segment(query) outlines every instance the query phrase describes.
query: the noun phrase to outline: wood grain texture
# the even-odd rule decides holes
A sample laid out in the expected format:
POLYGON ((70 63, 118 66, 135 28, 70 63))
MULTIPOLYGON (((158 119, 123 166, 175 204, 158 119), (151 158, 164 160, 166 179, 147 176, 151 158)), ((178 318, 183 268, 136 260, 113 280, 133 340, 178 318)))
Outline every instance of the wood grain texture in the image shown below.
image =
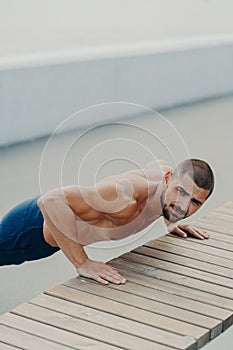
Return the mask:
MULTIPOLYGON (((78 349, 83 350, 89 348, 95 350, 103 350, 103 343, 89 338, 84 337, 76 333, 69 332, 44 323, 42 323, 11 313, 7 313, 1 317, 0 316, 0 321, 3 325, 14 328, 23 332, 38 336, 51 341, 59 344, 68 346, 73 349, 74 348, 76 349, 78 343, 78 349)), ((119 348, 107 344, 104 344, 106 350, 115 350, 119 348)))
MULTIPOLYGON (((65 286, 58 286, 48 291, 49 294, 67 300, 72 301, 76 300, 76 302, 91 308, 95 308, 98 310, 104 311, 109 314, 118 315, 127 319, 136 321, 143 324, 153 327, 155 327, 154 332, 159 343, 166 345, 171 346, 175 343, 184 346, 186 342, 190 343, 190 339, 188 337, 192 337, 194 333, 201 337, 205 341, 208 337, 208 330, 195 327, 194 331, 191 336, 187 335, 187 333, 191 333, 190 326, 186 331, 183 323, 155 313, 142 310, 132 306, 123 304, 122 303, 107 299, 103 297, 87 293, 76 289, 72 289, 65 286)), ((193 345, 193 338, 191 342, 193 345)))
MULTIPOLYGON (((132 335, 128 333, 119 331, 115 329, 115 323, 111 324, 107 327, 99 324, 97 318, 90 322, 81 318, 82 315, 76 314, 76 317, 71 316, 66 313, 56 311, 46 308, 27 303, 19 306, 13 310, 15 314, 57 327, 58 328, 85 336, 89 338, 101 341, 104 343, 120 347, 126 349, 134 349, 136 343, 139 348, 154 349, 155 343, 149 340, 141 338, 136 335, 132 335)), ((190 347, 194 343, 194 339, 178 339, 178 336, 174 335, 173 340, 177 342, 183 349, 186 346, 190 347)))
POLYGON ((0 342, 0 349, 3 350, 16 350, 21 348, 19 348, 14 346, 8 345, 4 343, 0 342))
POLYGON ((147 247, 167 252, 171 254, 176 254, 174 255, 178 258, 183 256, 192 259, 194 265, 197 262, 201 262, 199 263, 205 262, 210 263, 214 268, 217 264, 217 266, 221 266, 227 269, 228 269, 227 275, 228 274, 230 274, 230 278, 232 278, 232 268, 230 268, 229 264, 229 260, 224 258, 225 257, 220 257, 208 254, 207 253, 206 251, 202 252, 194 250, 188 245, 186 244, 185 246, 181 245, 173 244, 173 242, 175 243, 177 242, 171 241, 172 242, 155 240, 153 241, 148 242, 142 247, 147 247))
POLYGON ((62 345, 44 339, 18 330, 1 324, 0 329, 1 341, 13 346, 16 346, 22 349, 29 350, 39 350, 43 349, 50 350, 69 350, 70 348, 64 345, 62 345))
MULTIPOLYGON (((217 336, 222 330, 222 321, 218 319, 212 318, 207 316, 199 315, 195 312, 191 312, 172 305, 167 305, 158 301, 149 299, 144 297, 140 297, 135 295, 124 295, 126 294, 119 291, 113 290, 109 290, 109 288, 106 288, 106 292, 103 294, 100 289, 98 295, 107 298, 108 293, 113 301, 114 300, 124 304, 130 305, 142 310, 146 310, 154 313, 157 320, 157 326, 165 330, 175 331, 179 334, 186 335, 190 335, 194 336, 202 341, 200 334, 203 333, 203 340, 205 341, 207 338, 207 332, 203 329, 211 329, 211 338, 217 336), (171 319, 182 321, 183 322, 173 322, 169 328, 170 322, 165 319, 168 317, 171 319), (194 329, 192 325, 199 326, 194 329), (158 316, 160 315, 166 316, 164 317, 166 318, 158 316), (164 319, 166 323, 163 323, 164 319)), ((81 288, 87 293, 90 288, 86 285, 82 284, 81 288)), ((69 286, 72 286, 72 282, 74 281, 70 281, 69 286)), ((73 286, 76 290, 76 286, 73 286)), ((143 315, 143 312, 140 313, 143 315)))
POLYGON ((201 261, 197 259, 194 259, 188 254, 187 249, 179 248, 172 249, 170 245, 166 243, 157 241, 156 247, 152 248, 143 246, 135 249, 128 255, 122 255, 122 257, 126 256, 132 256, 132 254, 136 254, 151 257, 159 264, 160 262, 165 261, 169 262, 173 264, 191 268, 198 271, 202 271, 214 274, 215 275, 230 279, 228 280, 232 282, 232 278, 233 274, 232 270, 228 267, 226 268, 212 263, 208 261, 201 261))

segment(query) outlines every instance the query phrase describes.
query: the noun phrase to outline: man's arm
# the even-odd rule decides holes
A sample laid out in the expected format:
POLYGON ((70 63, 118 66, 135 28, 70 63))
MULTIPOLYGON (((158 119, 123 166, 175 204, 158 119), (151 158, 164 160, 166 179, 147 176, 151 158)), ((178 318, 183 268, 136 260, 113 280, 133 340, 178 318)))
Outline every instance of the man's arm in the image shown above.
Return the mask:
POLYGON ((87 203, 83 199, 78 187, 79 186, 75 186, 65 194, 65 190, 59 189, 50 192, 38 200, 38 205, 41 210, 45 220, 45 226, 50 232, 59 247, 75 267, 77 271, 80 275, 94 279, 99 282, 106 284, 110 281, 117 284, 126 282, 126 280, 111 267, 101 262, 94 261, 88 258, 82 245, 76 239, 78 236, 79 225, 83 231, 83 227, 76 222, 76 216, 69 203, 69 194, 71 197, 71 205, 75 198, 75 204, 79 203, 80 210, 87 212, 89 207, 87 203))

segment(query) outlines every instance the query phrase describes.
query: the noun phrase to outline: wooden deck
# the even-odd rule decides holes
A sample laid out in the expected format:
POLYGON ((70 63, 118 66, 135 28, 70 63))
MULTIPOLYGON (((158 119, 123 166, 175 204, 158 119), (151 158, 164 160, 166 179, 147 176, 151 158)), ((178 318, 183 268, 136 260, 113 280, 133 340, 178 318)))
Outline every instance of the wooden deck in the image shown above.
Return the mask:
POLYGON ((74 278, 49 290, 0 317, 0 350, 18 349, 41 350, 89 349, 93 350, 136 349, 156 350, 187 349, 191 350, 200 348, 211 340, 219 335, 233 323, 233 203, 228 203, 195 222, 195 225, 208 231, 212 237, 208 240, 184 239, 169 235, 164 236, 111 261, 110 264, 118 269, 128 280, 127 284, 119 286, 115 285, 104 286, 82 278, 74 278))

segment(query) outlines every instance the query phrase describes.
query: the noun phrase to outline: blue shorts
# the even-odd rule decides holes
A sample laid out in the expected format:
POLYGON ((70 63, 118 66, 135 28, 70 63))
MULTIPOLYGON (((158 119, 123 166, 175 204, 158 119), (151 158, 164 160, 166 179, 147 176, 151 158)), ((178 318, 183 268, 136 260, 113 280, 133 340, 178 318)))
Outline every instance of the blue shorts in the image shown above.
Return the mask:
POLYGON ((35 260, 47 257, 53 254, 59 250, 59 248, 53 247, 45 242, 43 234, 43 224, 44 218, 37 204, 38 196, 37 197, 24 201, 12 209, 5 215, 0 223, 0 266, 14 264, 20 264, 26 261, 35 260))

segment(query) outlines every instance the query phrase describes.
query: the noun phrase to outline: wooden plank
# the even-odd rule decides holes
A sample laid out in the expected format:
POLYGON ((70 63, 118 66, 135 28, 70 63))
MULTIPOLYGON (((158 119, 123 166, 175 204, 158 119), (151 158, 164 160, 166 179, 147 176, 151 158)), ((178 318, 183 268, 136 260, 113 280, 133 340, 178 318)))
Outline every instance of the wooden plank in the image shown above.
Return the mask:
POLYGON ((224 242, 228 243, 233 244, 233 236, 213 231, 205 227, 205 223, 200 221, 199 222, 195 222, 194 226, 201 229, 206 231, 210 236, 211 241, 212 240, 215 240, 224 242))
POLYGON ((77 303, 90 307, 97 310, 105 311, 105 312, 120 316, 130 320, 134 320, 143 324, 154 327, 154 333, 159 343, 172 347, 175 343, 177 347, 182 347, 194 345, 195 342, 190 333, 195 337, 200 337, 199 343, 205 343, 209 337, 209 331, 200 327, 186 325, 181 321, 170 319, 166 317, 134 307, 101 297, 64 286, 58 286, 45 292, 53 296, 77 303))
MULTIPOLYGON (((172 306, 172 309, 177 308, 187 310, 201 315, 212 317, 210 318, 221 320, 223 323, 223 330, 233 324, 233 316, 232 311, 225 310, 221 308, 206 304, 203 309, 203 303, 198 301, 192 300, 163 291, 149 288, 129 281, 123 285, 118 285, 110 284, 104 287, 90 280, 75 278, 64 283, 64 285, 89 293, 96 295, 101 295, 107 299, 118 300, 123 303, 135 306, 138 308, 154 310, 154 305, 153 307, 145 301, 145 298, 151 300, 162 303, 166 305, 172 306), (137 298, 137 296, 142 297, 144 298, 137 298)), ((193 322, 198 319, 192 317, 189 323, 193 322)), ((204 327, 205 318, 199 324, 204 327)), ((158 312, 157 307, 155 312, 158 312)), ((169 312, 168 310, 162 312, 169 312)))
POLYGON ((127 261, 122 258, 117 258, 117 260, 111 261, 111 265, 117 268, 119 266, 122 268, 126 267, 127 268, 137 272, 141 274, 149 276, 156 280, 156 279, 168 281, 195 289, 207 292, 208 293, 220 296, 227 298, 232 299, 232 289, 226 287, 211 283, 196 279, 192 277, 181 275, 180 274, 163 270, 160 270, 153 268, 140 264, 127 261))
POLYGON ((222 214, 229 216, 227 217, 231 217, 233 216, 233 212, 230 208, 224 207, 220 207, 214 210, 216 211, 213 212, 224 213, 222 214))
POLYGON ((3 350, 15 350, 19 349, 21 348, 17 347, 5 344, 6 343, 2 343, 0 340, 0 349, 3 350))
MULTIPOLYGON (((222 332, 222 321, 219 319, 213 318, 206 316, 200 315, 196 312, 191 312, 187 310, 181 309, 173 305, 169 305, 162 303, 157 300, 150 300, 150 299, 125 292, 108 288, 104 288, 95 284, 93 290, 92 294, 96 295, 112 300, 125 304, 130 305, 143 310, 152 311, 152 309, 154 313, 170 317, 170 318, 175 319, 194 325, 202 327, 202 328, 211 329, 211 339, 218 335, 222 332)), ((79 290, 89 293, 92 285, 88 282, 84 283, 79 283, 77 279, 76 280, 72 279, 73 280, 68 281, 66 285, 79 290)))
MULTIPOLYGON (((34 305, 27 303, 19 306, 12 311, 19 315, 48 324, 53 326, 89 337, 92 339, 98 340, 111 345, 117 346, 121 348, 134 350, 137 343, 138 350, 143 347, 149 350, 149 349, 154 350, 156 343, 145 339, 140 338, 135 335, 133 336, 129 334, 117 331, 113 329, 102 326, 95 323, 85 321, 79 318, 79 314, 74 317, 34 305)), ((186 339, 176 336, 176 340, 182 349, 190 348, 195 350, 195 340, 192 338, 186 339)), ((170 338, 174 338, 173 333, 170 338)), ((76 296, 78 299, 79 295, 76 296)))
MULTIPOLYGON (((233 253, 232 255, 233 249, 233 244, 229 242, 225 242, 218 240, 213 239, 211 238, 203 240, 198 242, 197 239, 188 237, 187 240, 187 241, 191 241, 193 243, 204 246, 216 248, 218 250, 217 254, 215 250, 214 255, 226 256, 227 259, 229 259, 233 260, 233 253)), ((168 234, 169 237, 176 238, 174 235, 170 234, 168 234)), ((177 238, 182 239, 184 238, 179 238, 179 237, 177 238)))
MULTIPOLYGON (((108 328, 111 324, 111 328, 142 338, 152 341, 157 343, 158 338, 156 334, 157 330, 153 326, 148 326, 138 321, 134 320, 130 320, 117 315, 110 314, 102 311, 78 304, 72 300, 69 301, 62 299, 46 295, 42 295, 30 301, 31 303, 62 313, 72 316, 76 317, 77 315, 84 320, 92 322, 95 320, 95 323, 102 325, 108 328)), ((104 290, 104 286, 100 286, 103 290, 104 290)), ((103 296, 100 295, 102 300, 103 296)), ((170 335, 168 332, 168 336, 170 335)))
POLYGON ((223 205, 224 209, 225 207, 231 209, 233 213, 233 202, 228 202, 223 205))
POLYGON ((233 214, 228 214, 223 211, 224 212, 218 211, 217 210, 212 212, 206 214, 206 215, 202 217, 202 219, 206 219, 210 220, 217 219, 222 221, 222 223, 227 223, 233 225, 233 214))
POLYGON ((14 312, 19 315, 33 319, 48 324, 53 325, 59 328, 65 329, 103 342, 103 343, 112 344, 118 347, 131 350, 135 349, 135 342, 139 350, 143 345, 148 349, 154 349, 156 343, 140 338, 135 335, 134 336, 108 328, 101 326, 91 322, 88 322, 76 317, 75 318, 61 313, 43 308, 35 305, 29 304, 25 304, 16 308, 14 312))
POLYGON ((206 227, 215 227, 215 231, 217 227, 217 232, 222 233, 220 234, 225 234, 231 237, 233 236, 232 231, 232 222, 227 221, 220 218, 216 215, 213 217, 204 217, 200 218, 194 222, 196 223, 200 222, 206 225, 208 226, 206 227))
MULTIPOLYGON (((150 299, 162 302, 163 303, 194 312, 202 315, 211 317, 215 319, 221 320, 223 323, 223 331, 229 327, 233 324, 233 316, 232 311, 211 305, 203 302, 203 300, 197 300, 191 299, 189 294, 187 299, 186 296, 181 296, 177 294, 174 294, 174 290, 170 288, 171 284, 169 284, 168 291, 166 290, 167 288, 166 282, 161 285, 157 285, 159 289, 156 289, 142 285, 140 285, 137 283, 128 281, 128 282, 125 286, 109 284, 109 288, 114 289, 124 288, 129 293, 136 295, 143 296, 150 299), (203 308, 203 303, 205 304, 203 308)), ((178 289, 175 289, 175 292, 178 293, 178 289)))
POLYGON ((39 350, 43 349, 50 350, 70 350, 70 347, 56 343, 28 334, 4 325, 0 325, 0 327, 1 341, 10 345, 15 346, 21 348, 25 350, 39 350))
MULTIPOLYGON (((158 249, 142 246, 133 250, 132 252, 139 255, 148 256, 153 258, 157 260, 166 261, 179 265, 189 267, 198 271, 204 271, 216 275, 228 278, 232 283, 233 273, 231 269, 216 265, 203 261, 199 260, 195 260, 189 257, 183 256, 178 255, 173 253, 174 249, 170 253, 169 248, 172 246, 162 242, 159 245, 163 247, 164 251, 158 249)), ((124 255, 121 256, 124 257, 124 255)))
POLYGON ((219 208, 214 211, 207 214, 203 217, 197 220, 195 224, 201 224, 210 229, 212 228, 213 230, 214 231, 231 236, 232 239, 233 235, 233 212, 232 207, 230 210, 229 207, 224 206, 219 208))
POLYGON ((104 344, 96 340, 93 340, 74 333, 70 332, 45 324, 10 313, 6 313, 0 317, 0 323, 2 324, 21 331, 27 333, 40 337, 41 337, 59 344, 68 346, 73 349, 76 349, 78 343, 78 350, 84 350, 90 348, 93 350, 102 350, 104 345, 104 349, 109 350, 115 350, 120 348, 109 345, 105 343, 104 344))
POLYGON ((156 279, 149 277, 127 268, 127 267, 118 264, 117 269, 121 274, 125 276, 128 280, 137 284, 149 287, 155 289, 161 290, 177 295, 212 305, 220 307, 224 309, 233 310, 233 300, 220 296, 213 294, 208 293, 194 288, 183 285, 178 284, 174 282, 158 279, 156 279))
POLYGON ((144 270, 144 265, 153 267, 159 270, 163 270, 176 273, 180 275, 186 276, 197 279, 203 281, 209 282, 214 284, 233 289, 233 281, 232 279, 219 276, 204 271, 196 270, 191 267, 174 264, 170 262, 156 259, 145 255, 141 256, 137 254, 131 253, 127 253, 123 255, 122 254, 121 259, 126 259, 126 264, 128 259, 141 265, 144 270))
MULTIPOLYGON (((219 224, 214 224, 208 220, 204 220, 201 218, 194 222, 190 222, 194 225, 193 226, 201 227, 206 231, 211 233, 214 232, 218 233, 220 236, 226 239, 229 239, 230 243, 232 241, 232 237, 231 230, 228 228, 223 227, 219 224)), ((212 237, 211 235, 210 237, 212 237)))
POLYGON ((228 235, 232 236, 233 232, 232 233, 232 228, 226 227, 220 224, 214 223, 216 224, 214 224, 210 222, 205 221, 201 219, 199 219, 194 222, 191 223, 194 224, 194 225, 200 222, 205 224, 205 228, 213 231, 228 235))
POLYGON ((207 228, 206 223, 206 221, 203 221, 199 220, 201 221, 196 221, 194 226, 201 229, 205 231, 210 235, 209 239, 202 240, 198 240, 192 237, 188 236, 187 239, 182 238, 172 234, 168 234, 164 237, 170 236, 169 237, 179 238, 183 240, 191 241, 193 243, 201 244, 216 248, 219 251, 210 250, 212 251, 207 253, 210 254, 214 254, 212 255, 222 256, 221 252, 222 253, 226 255, 226 259, 230 259, 231 260, 233 259, 232 255, 233 243, 233 235, 229 235, 222 233, 216 231, 218 230, 212 230, 207 228), (221 251, 224 250, 228 252, 224 253, 221 251))
POLYGON ((213 255, 221 256, 224 257, 229 260, 233 260, 233 253, 232 255, 233 248, 233 244, 229 242, 224 242, 210 238, 205 240, 201 240, 201 241, 197 239, 192 237, 187 237, 186 239, 169 233, 164 236, 158 238, 159 241, 164 241, 169 242, 173 244, 177 244, 180 243, 175 241, 177 240, 187 242, 183 244, 190 245, 191 249, 195 249, 195 251, 198 246, 198 250, 201 249, 207 253, 213 255), (207 247, 202 247, 205 246, 207 247))
POLYGON ((226 226, 232 228, 233 224, 233 215, 228 215, 223 213, 217 212, 211 212, 206 214, 202 217, 199 219, 206 221, 219 224, 223 226, 226 226))
POLYGON ((207 245, 208 244, 201 244, 205 241, 204 240, 200 242, 196 239, 192 238, 186 238, 186 239, 172 235, 166 235, 166 236, 158 238, 158 241, 167 242, 169 242, 175 245, 185 247, 189 247, 189 248, 199 252, 204 252, 208 254, 221 257, 228 260, 229 266, 231 268, 233 268, 233 255, 231 251, 228 251, 207 245))
POLYGON ((165 242, 157 240, 153 240, 153 241, 148 242, 142 247, 147 247, 159 250, 168 252, 174 254, 175 256, 179 255, 181 256, 188 257, 193 260, 194 265, 197 261, 206 262, 211 264, 214 266, 220 266, 225 268, 229 270, 230 275, 232 275, 232 270, 229 266, 229 260, 222 257, 218 257, 213 255, 210 255, 205 252, 198 252, 198 255, 196 251, 192 249, 188 246, 186 247, 175 245, 170 242, 165 242))

